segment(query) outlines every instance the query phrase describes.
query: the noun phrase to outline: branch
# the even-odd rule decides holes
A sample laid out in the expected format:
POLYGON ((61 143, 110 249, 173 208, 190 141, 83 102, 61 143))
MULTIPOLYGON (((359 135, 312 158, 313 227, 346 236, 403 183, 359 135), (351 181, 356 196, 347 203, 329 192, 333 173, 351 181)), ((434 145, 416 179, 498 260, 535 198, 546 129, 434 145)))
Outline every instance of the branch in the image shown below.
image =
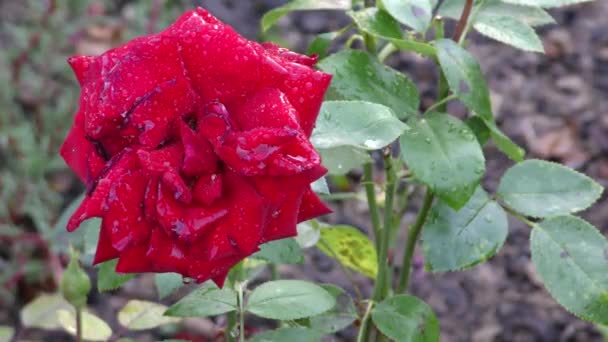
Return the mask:
POLYGON ((468 20, 472 9, 474 0, 466 0, 466 2, 460 18, 458 22, 452 39, 457 42, 459 42, 462 35, 467 25, 468 20))

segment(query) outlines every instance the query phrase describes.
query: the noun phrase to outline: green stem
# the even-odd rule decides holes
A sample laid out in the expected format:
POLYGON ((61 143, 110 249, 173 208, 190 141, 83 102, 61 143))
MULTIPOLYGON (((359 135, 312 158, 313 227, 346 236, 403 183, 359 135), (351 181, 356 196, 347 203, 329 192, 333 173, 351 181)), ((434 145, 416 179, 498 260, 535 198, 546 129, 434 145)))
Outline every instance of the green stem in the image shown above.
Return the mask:
POLYGON ((360 40, 364 42, 365 44, 365 40, 364 36, 357 34, 353 34, 353 35, 349 37, 347 41, 345 43, 345 47, 348 49, 350 49, 352 45, 356 40, 360 40))
POLYGON ((374 186, 373 173, 373 166, 372 161, 364 164, 363 171, 364 169, 364 178, 363 180, 366 194, 371 221, 374 232, 374 236, 376 241, 376 248, 379 249, 379 241, 381 229, 380 219, 379 215, 378 208, 374 186))
POLYGON ((448 102, 452 100, 457 99, 457 95, 453 94, 446 97, 444 97, 439 101, 435 103, 428 108, 426 110, 423 114, 424 115, 433 111, 437 110, 445 113, 448 102))
POLYGON ((246 283, 241 283, 238 288, 238 293, 239 315, 239 340, 240 342, 244 342, 245 340, 245 322, 244 318, 245 312, 243 298, 243 292, 246 285, 246 283))
POLYGON ((382 63, 389 56, 393 53, 399 50, 395 45, 389 42, 382 48, 378 54, 378 60, 382 63))
POLYGON ((368 342, 369 338, 368 337, 370 330, 370 325, 371 311, 374 305, 374 301, 370 300, 368 303, 367 307, 361 322, 361 327, 358 334, 356 341, 357 342, 368 342))
POLYGON ((270 263, 269 266, 270 271, 271 275, 271 279, 274 280, 275 280, 279 279, 279 275, 277 265, 273 263, 270 263))
POLYGON ((537 224, 517 212, 513 209, 503 203, 499 202, 500 205, 510 214, 519 220, 528 225, 531 227, 533 227, 537 224))
POLYGON ((378 239, 380 240, 380 248, 378 254, 378 271, 372 299, 377 302, 378 302, 385 298, 388 291, 390 272, 388 272, 390 268, 388 261, 388 251, 389 243, 392 231, 393 219, 393 206, 395 191, 395 173, 389 149, 385 155, 384 159, 386 179, 385 190, 384 226, 378 239))
POLYGON ((435 32, 435 39, 443 39, 445 36, 444 28, 444 24, 443 19, 439 18, 434 18, 433 21, 433 25, 435 32))
POLYGON ((232 311, 227 314, 227 323, 225 331, 225 340, 229 342, 236 342, 236 338, 233 336, 232 332, 237 322, 237 313, 236 311, 232 311))
POLYGON ((412 265, 412 261, 415 248, 418 239, 430 211, 434 198, 433 191, 428 188, 424 198, 422 207, 413 226, 408 230, 408 238, 406 243, 406 247, 403 258, 401 273, 397 289, 397 293, 401 293, 407 290, 409 283, 410 276, 412 265))
POLYGON ((81 342, 82 340, 83 333, 82 330, 82 308, 78 307, 76 309, 76 340, 77 342, 81 342))

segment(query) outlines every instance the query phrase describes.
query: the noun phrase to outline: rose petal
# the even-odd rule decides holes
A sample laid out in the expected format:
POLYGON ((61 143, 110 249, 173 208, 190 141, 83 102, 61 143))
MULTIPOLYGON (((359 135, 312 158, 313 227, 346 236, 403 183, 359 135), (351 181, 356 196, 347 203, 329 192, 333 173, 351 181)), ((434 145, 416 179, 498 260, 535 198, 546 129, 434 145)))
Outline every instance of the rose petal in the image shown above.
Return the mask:
POLYGON ((297 221, 299 223, 313 218, 331 213, 332 211, 309 187, 304 193, 301 204, 298 214, 297 221))
POLYGON ((200 177, 196 182, 193 188, 193 198, 197 201, 202 204, 209 205, 218 199, 219 199, 222 194, 222 178, 221 174, 208 174, 200 177))
POLYGON ((120 252, 113 247, 111 241, 111 234, 108 228, 102 224, 99 233, 99 239, 94 259, 93 264, 94 265, 110 260, 120 257, 120 252))
POLYGON ((262 88, 241 106, 233 112, 233 116, 242 130, 250 130, 261 127, 278 128, 290 128, 297 131, 300 128, 298 114, 285 95, 279 90, 275 88, 262 88))
POLYGON ((203 173, 214 173, 217 168, 217 164, 218 160, 209 141, 201 134, 193 131, 185 122, 181 121, 180 124, 180 130, 182 141, 184 148, 184 157, 182 170, 186 175, 193 176, 203 173))

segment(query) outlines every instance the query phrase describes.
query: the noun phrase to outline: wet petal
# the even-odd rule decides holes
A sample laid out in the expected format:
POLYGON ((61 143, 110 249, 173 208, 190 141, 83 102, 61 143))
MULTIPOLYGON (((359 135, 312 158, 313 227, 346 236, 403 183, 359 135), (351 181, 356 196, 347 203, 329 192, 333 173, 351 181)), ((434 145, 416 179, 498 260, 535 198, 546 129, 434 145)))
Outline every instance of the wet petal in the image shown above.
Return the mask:
POLYGON ((185 174, 192 176, 198 175, 202 173, 212 173, 216 171, 218 160, 209 141, 202 135, 192 130, 183 120, 180 124, 180 130, 182 141, 184 148, 184 158, 182 170, 185 174))
POLYGON ((302 200, 301 205, 299 209, 297 221, 302 222, 313 218, 331 213, 332 211, 309 187, 304 193, 302 200))
POLYGON ((200 177, 196 182, 193 188, 193 196, 195 200, 202 204, 209 205, 218 199, 219 199, 222 194, 222 178, 221 174, 208 174, 200 177))
POLYGON ((247 100, 244 104, 234 111, 233 116, 242 130, 250 130, 261 127, 278 128, 289 128, 296 130, 300 128, 298 114, 294 107, 290 104, 285 94, 275 88, 263 88, 247 100))
POLYGON ((94 265, 110 260, 120 257, 120 252, 113 247, 111 241, 111 234, 110 230, 102 225, 100 229, 98 243, 93 263, 94 265))
POLYGON ((163 36, 170 36, 178 39, 181 48, 180 53, 193 87, 206 103, 218 99, 223 103, 228 104, 245 99, 257 86, 260 78, 259 55, 256 49, 257 43, 246 40, 230 27, 218 21, 201 8, 186 14, 162 33, 163 36))

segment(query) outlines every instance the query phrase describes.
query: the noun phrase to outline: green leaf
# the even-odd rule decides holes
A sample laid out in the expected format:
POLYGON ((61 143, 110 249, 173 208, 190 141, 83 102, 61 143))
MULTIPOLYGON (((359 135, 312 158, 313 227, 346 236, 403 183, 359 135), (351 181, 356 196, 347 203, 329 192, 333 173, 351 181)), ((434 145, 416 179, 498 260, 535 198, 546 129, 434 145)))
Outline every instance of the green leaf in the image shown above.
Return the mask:
POLYGON ((311 187, 312 191, 318 194, 322 194, 329 195, 330 193, 329 187, 327 181, 325 177, 322 177, 311 183, 311 187))
POLYGON ((220 289, 213 284, 207 283, 202 286, 169 308, 164 314, 168 316, 181 317, 201 317, 214 316, 233 311, 238 309, 237 298, 237 293, 233 289, 227 288, 220 289))
POLYGON ((321 251, 329 256, 338 260, 341 264, 365 275, 371 278, 375 278, 377 271, 377 253, 373 242, 364 234, 354 227, 346 225, 338 225, 334 226, 326 227, 320 230, 321 237, 317 246, 321 251))
POLYGON ((589 177, 556 163, 539 160, 527 160, 512 167, 504 174, 500 182, 497 194, 509 207, 524 215, 534 217, 547 217, 568 214, 584 210, 596 201, 603 192, 603 188, 589 177))
POLYGON ((493 118, 485 118, 480 116, 476 116, 481 118, 485 122, 486 126, 490 131, 490 135, 494 143, 498 149, 514 161, 519 162, 523 161, 525 154, 525 150, 512 141, 512 140, 499 129, 495 122, 493 118))
POLYGON ((427 185, 447 204, 456 209, 462 207, 474 192, 485 170, 485 160, 480 145, 470 128, 458 119, 447 114, 434 112, 407 122, 412 127, 404 133, 400 139, 402 157, 416 178, 427 185))
POLYGON ((358 50, 344 50, 321 60, 318 64, 318 68, 333 75, 327 97, 336 100, 358 100, 382 104, 392 109, 400 119, 417 114, 420 101, 418 91, 412 81, 403 74, 379 62, 376 57, 366 52, 358 50))
POLYGON ((382 0, 385 10, 400 22, 410 27, 419 32, 424 33, 429 26, 432 15, 432 8, 429 0, 382 0))
POLYGON ((309 248, 313 246, 317 243, 320 238, 320 227, 318 223, 314 220, 310 220, 298 224, 297 229, 298 235, 294 238, 301 248, 309 248))
POLYGON ((131 330, 143 330, 155 328, 162 325, 178 322, 178 318, 164 316, 164 312, 168 309, 164 305, 152 302, 139 300, 129 300, 125 306, 118 312, 118 320, 121 325, 131 330))
POLYGON ((155 274, 155 284, 159 298, 162 299, 170 295, 179 288, 183 286, 183 278, 180 274, 174 273, 161 273, 155 274))
POLYGON ((379 104, 361 101, 327 101, 323 104, 310 140, 316 148, 332 148, 340 146, 351 146, 363 149, 374 150, 382 148, 394 141, 408 127, 398 119, 389 108, 379 104))
POLYGON ((13 327, 7 326, 0 326, 0 342, 8 342, 12 340, 13 336, 15 331, 13 327))
POLYGON ((456 211, 440 201, 435 204, 428 218, 422 235, 425 265, 428 270, 439 272, 463 270, 483 262, 493 256, 504 244, 508 231, 508 225, 506 213, 496 202, 491 200, 482 188, 478 187, 475 193, 463 208, 456 211))
POLYGON ((466 125, 470 128, 475 135, 480 145, 480 146, 484 146, 491 136, 491 133, 489 129, 486 125, 484 121, 478 116, 471 116, 464 121, 466 125))
POLYGON ((24 327, 35 328, 48 329, 50 330, 62 327, 58 320, 57 313, 60 310, 66 310, 75 312, 73 307, 59 294, 42 294, 27 304, 20 312, 20 316, 21 322, 24 327))
POLYGON ((98 288, 100 292, 115 290, 119 288, 134 277, 134 274, 122 274, 116 273, 115 269, 118 261, 118 259, 113 259, 100 264, 98 272, 98 288))
POLYGON ((371 160, 371 158, 365 150, 351 146, 339 146, 334 148, 324 149, 317 149, 321 156, 323 165, 328 169, 330 174, 338 175, 347 174, 350 170, 361 167, 365 163, 371 160))
POLYGON ((504 2, 521 5, 546 7, 545 8, 559 7, 576 4, 590 1, 592 0, 503 0, 504 2))
POLYGON ((399 24, 390 14, 383 10, 374 7, 370 7, 354 12, 348 12, 360 29, 361 30, 375 37, 389 41, 399 49, 407 51, 411 51, 419 53, 425 56, 435 56, 436 51, 433 46, 426 43, 404 38, 399 24))
POLYGON ((453 93, 457 95, 462 102, 470 109, 486 120, 493 120, 489 91, 484 78, 479 64, 475 58, 467 51, 455 42, 448 39, 442 39, 435 42, 435 46, 437 49, 437 56, 443 72, 453 93))
POLYGON ((258 334, 249 339, 248 342, 283 342, 287 341, 292 342, 321 342, 321 337, 319 333, 313 330, 305 328, 299 327, 290 327, 288 328, 283 328, 258 334))
MULTIPOLYGON (((554 23, 554 19, 546 11, 539 7, 535 6, 526 6, 506 3, 501 0, 486 0, 481 8, 477 5, 474 9, 477 13, 474 18, 473 24, 478 20, 487 16, 495 16, 497 15, 515 18, 531 26, 537 26, 554 23)), ((462 12, 464 6, 465 0, 452 0, 443 3, 438 14, 458 20, 462 12)))
POLYGON ((309 318, 309 326, 314 330, 326 334, 334 333, 343 329, 349 326, 358 318, 357 310, 351 296, 342 289, 334 285, 328 284, 320 285, 335 298, 336 304, 333 308, 326 312, 309 318))
MULTIPOLYGON (((82 339, 88 341, 107 341, 112 335, 112 330, 106 322, 85 310, 81 315, 82 339)), ((76 317, 75 312, 66 310, 59 310, 57 313, 57 318, 62 328, 71 335, 76 336, 76 317)))
POLYGON ((259 246, 261 250, 251 256, 253 258, 261 259, 276 264, 297 264, 303 262, 303 254, 300 247, 294 238, 286 238, 265 243, 259 246))
POLYGON ((286 320, 291 320, 314 316, 329 310, 335 305, 336 301, 334 297, 323 288, 313 283, 296 280, 278 280, 265 283, 257 287, 251 294, 248 299, 246 310, 258 316, 271 319, 286 320))
POLYGON ((261 21, 262 31, 266 31, 271 27, 282 17, 290 12, 298 10, 345 10, 350 9, 351 1, 349 0, 293 0, 287 4, 276 8, 268 12, 263 16, 261 21))
POLYGON ((407 295, 397 295, 377 304, 372 311, 372 319, 377 328, 384 334, 395 341, 402 342, 439 342, 439 323, 431 308, 425 303, 415 297, 407 295))
POLYGON ((534 226, 531 236, 531 244, 532 260, 547 289, 556 300, 568 310, 581 318, 601 324, 608 324, 608 241, 593 226, 581 219, 573 216, 561 216, 548 219, 534 226))
POLYGON ((326 57, 328 52, 329 47, 330 47, 332 42, 335 38, 341 34, 341 32, 326 32, 328 33, 323 33, 316 36, 311 42, 306 52, 307 55, 311 55, 316 54, 321 59, 326 57))
POLYGON ((543 44, 533 29, 525 23, 515 18, 506 16, 484 16, 475 21, 474 28, 482 34, 496 40, 523 50, 527 51, 544 52, 543 44))

